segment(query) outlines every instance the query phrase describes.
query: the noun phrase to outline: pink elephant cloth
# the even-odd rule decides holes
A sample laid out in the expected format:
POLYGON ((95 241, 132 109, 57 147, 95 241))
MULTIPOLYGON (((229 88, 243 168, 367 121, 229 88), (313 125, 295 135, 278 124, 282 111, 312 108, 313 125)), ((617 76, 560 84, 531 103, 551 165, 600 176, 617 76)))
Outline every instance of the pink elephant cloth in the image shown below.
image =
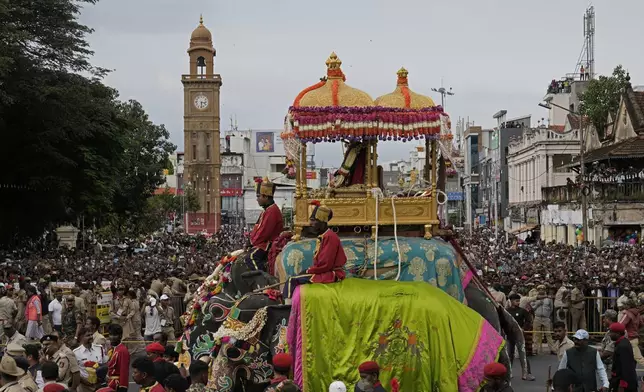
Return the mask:
POLYGON ((303 373, 301 356, 302 352, 301 314, 300 287, 297 286, 292 297, 291 309, 287 331, 287 340, 289 352, 292 356, 294 365, 294 382, 302 389, 303 377, 303 373))

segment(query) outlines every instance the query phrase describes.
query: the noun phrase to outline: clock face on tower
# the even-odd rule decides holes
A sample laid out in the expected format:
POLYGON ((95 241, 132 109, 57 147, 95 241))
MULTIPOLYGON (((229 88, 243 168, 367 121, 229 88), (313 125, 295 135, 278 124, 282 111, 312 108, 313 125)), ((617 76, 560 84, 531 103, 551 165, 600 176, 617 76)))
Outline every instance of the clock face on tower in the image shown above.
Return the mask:
POLYGON ((194 100, 194 104, 197 109, 202 110, 206 109, 208 106, 209 102, 207 97, 203 94, 199 94, 195 96, 194 100))

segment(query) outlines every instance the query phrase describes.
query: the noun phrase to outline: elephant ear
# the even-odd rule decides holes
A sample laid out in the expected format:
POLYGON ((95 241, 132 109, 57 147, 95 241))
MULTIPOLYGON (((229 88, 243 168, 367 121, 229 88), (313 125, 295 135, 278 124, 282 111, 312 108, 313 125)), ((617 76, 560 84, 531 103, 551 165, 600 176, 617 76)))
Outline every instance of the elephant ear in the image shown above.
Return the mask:
POLYGON ((276 346, 280 344, 284 344, 287 342, 279 342, 279 336, 280 332, 285 333, 285 328, 287 328, 290 315, 291 307, 290 305, 273 305, 267 307, 267 320, 260 336, 262 342, 271 348, 271 355, 278 351, 284 350, 276 346))

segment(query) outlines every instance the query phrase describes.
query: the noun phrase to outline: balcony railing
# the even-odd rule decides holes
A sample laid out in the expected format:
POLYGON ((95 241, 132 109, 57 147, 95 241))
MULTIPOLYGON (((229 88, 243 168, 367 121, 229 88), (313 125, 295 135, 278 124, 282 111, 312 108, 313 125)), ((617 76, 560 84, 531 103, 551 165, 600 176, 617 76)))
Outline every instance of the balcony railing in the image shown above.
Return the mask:
POLYGON ((221 75, 217 74, 212 74, 206 75, 208 74, 196 75, 185 74, 183 75, 182 76, 182 80, 203 81, 221 81, 221 75))
MULTIPOLYGON (((631 181, 619 183, 591 182, 588 183, 589 191, 587 195, 587 201, 592 202, 644 202, 644 180, 631 181)), ((572 202, 581 202, 582 193, 577 183, 573 185, 568 185, 542 188, 542 196, 544 201, 549 204, 554 204, 572 202)))

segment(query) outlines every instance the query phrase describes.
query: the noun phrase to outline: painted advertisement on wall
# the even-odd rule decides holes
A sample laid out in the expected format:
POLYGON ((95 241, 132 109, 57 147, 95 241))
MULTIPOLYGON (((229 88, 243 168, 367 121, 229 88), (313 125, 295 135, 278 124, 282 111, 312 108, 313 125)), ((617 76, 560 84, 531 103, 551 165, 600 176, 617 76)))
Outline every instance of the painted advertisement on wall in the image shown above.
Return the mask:
POLYGON ((261 153, 273 153, 275 150, 275 136, 274 132, 256 132, 256 152, 261 153))

